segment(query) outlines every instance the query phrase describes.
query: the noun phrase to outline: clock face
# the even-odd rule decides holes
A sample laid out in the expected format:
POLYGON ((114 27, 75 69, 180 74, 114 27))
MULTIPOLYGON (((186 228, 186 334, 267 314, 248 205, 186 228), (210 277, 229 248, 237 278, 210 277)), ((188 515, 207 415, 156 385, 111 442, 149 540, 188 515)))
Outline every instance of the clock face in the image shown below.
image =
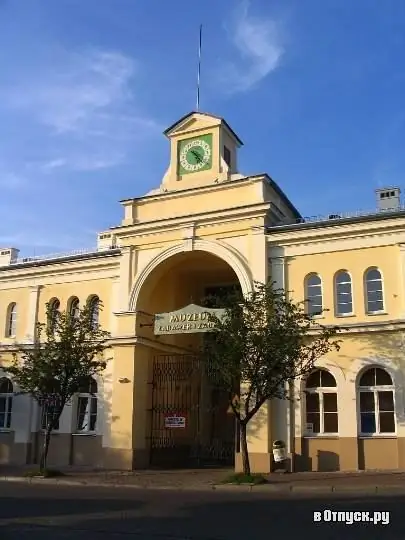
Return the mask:
POLYGON ((211 168, 212 156, 212 152, 211 135, 201 135, 203 136, 183 141, 181 140, 179 152, 179 170, 180 174, 185 174, 199 171, 211 168))

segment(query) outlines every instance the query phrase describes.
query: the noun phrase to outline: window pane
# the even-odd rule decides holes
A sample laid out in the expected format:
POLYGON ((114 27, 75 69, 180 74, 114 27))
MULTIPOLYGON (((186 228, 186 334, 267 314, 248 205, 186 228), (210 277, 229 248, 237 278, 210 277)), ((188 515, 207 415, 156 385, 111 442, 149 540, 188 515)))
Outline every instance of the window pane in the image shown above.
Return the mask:
POLYGON ((6 397, 0 397, 0 413, 4 413, 6 409, 6 397))
POLYGON ((339 299, 338 297, 337 313, 340 314, 344 315, 345 314, 349 314, 353 312, 353 309, 351 299, 345 300, 339 299))
POLYGON ((95 431, 96 427, 97 415, 97 398, 91 398, 90 420, 90 431, 95 431))
POLYGON ((320 386, 320 370, 316 370, 307 377, 306 383, 306 387, 309 388, 316 388, 320 386))
POLYGON ((3 393, 12 393, 13 391, 13 387, 11 381, 7 378, 1 378, 0 381, 0 394, 3 393))
POLYGON ((351 294, 351 284, 350 282, 348 283, 339 283, 337 286, 337 293, 340 295, 346 296, 350 296, 351 294))
POLYGON ((79 397, 78 402, 78 410, 77 425, 77 429, 78 431, 82 431, 86 429, 87 428, 88 420, 88 401, 89 401, 87 397, 79 397))
POLYGON ((5 413, 1 412, 0 413, 0 428, 2 429, 6 427, 6 421, 5 423, 6 417, 5 413))
POLYGON ((376 428, 375 415, 374 413, 362 413, 360 414, 361 424, 361 432, 363 433, 372 434, 376 432, 376 428))
POLYGON ((367 309, 368 313, 373 313, 381 311, 384 311, 384 305, 383 301, 379 301, 375 302, 368 302, 367 305, 367 309))
POLYGON ((373 302, 382 301, 383 297, 382 290, 375 290, 373 291, 369 291, 367 295, 368 300, 369 302, 373 302))
POLYGON ((351 281, 349 274, 346 272, 340 272, 336 277, 336 283, 346 283, 351 281))
POLYGON ((323 403, 324 411, 327 412, 337 412, 337 394, 335 393, 323 393, 323 403))
POLYGON ((379 410, 382 411, 394 411, 393 392, 391 391, 379 391, 378 394, 379 410))
POLYGON ((359 382, 359 386, 374 386, 375 384, 375 370, 374 368, 366 370, 361 377, 359 382))
POLYGON ((379 368, 375 368, 375 375, 376 385, 392 385, 392 381, 391 377, 388 372, 383 369, 379 368))
POLYGON ((374 396, 374 392, 360 392, 360 411, 363 412, 371 412, 375 410, 374 396))
POLYGON ((327 433, 338 433, 338 416, 337 412, 332 412, 334 413, 325 413, 324 416, 324 432, 327 433))
POLYGON ((320 384, 323 387, 336 387, 336 382, 332 374, 328 371, 324 370, 320 370, 321 381, 320 384))
POLYGON ((307 393, 306 396, 306 411, 309 412, 319 412, 320 408, 319 407, 319 395, 315 393, 307 393))
POLYGON ((381 412, 379 413, 380 425, 380 433, 394 433, 395 431, 395 423, 394 412, 381 412))
POLYGON ((306 418, 307 425, 308 424, 312 424, 313 429, 312 430, 313 433, 320 433, 320 414, 318 413, 307 413, 306 418))
POLYGON ((381 280, 381 276, 380 272, 376 269, 372 269, 367 272, 366 281, 373 280, 381 280))
POLYGON ((311 275, 307 280, 307 284, 308 288, 312 287, 316 287, 320 285, 321 284, 321 280, 319 276, 315 275, 311 275))

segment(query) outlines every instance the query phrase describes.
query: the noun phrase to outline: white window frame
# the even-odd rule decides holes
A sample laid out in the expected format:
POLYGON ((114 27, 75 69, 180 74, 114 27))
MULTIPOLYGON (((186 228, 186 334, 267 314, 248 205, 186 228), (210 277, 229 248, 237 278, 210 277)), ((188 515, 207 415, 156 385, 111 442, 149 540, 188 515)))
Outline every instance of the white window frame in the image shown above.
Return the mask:
POLYGON ((323 285, 323 281, 320 275, 314 272, 312 272, 306 276, 304 282, 304 286, 305 300, 307 300, 306 312, 316 318, 323 317, 324 296, 323 285), (321 306, 320 313, 311 314, 310 307, 311 304, 309 300, 310 299, 309 290, 310 288, 314 288, 319 286, 320 290, 321 306), (309 286, 308 280, 316 276, 319 280, 319 285, 315 285, 309 286))
MULTIPOLYGON (((39 420, 40 426, 39 424, 39 429, 42 433, 46 431, 46 427, 47 426, 43 427, 43 420, 45 412, 45 407, 46 406, 42 405, 39 408, 39 420)), ((61 425, 61 421, 64 409, 59 417, 58 423, 58 427, 57 428, 53 428, 52 433, 57 433, 60 431, 61 425)))
MULTIPOLYGON (((337 386, 333 387, 321 387, 304 389, 305 398, 304 413, 304 437, 336 437, 340 434, 337 432, 324 432, 324 418, 325 412, 324 407, 324 394, 336 394, 336 399, 338 402, 338 397, 337 386), (307 421, 306 398, 306 394, 319 394, 319 405, 320 427, 320 433, 310 433, 307 429, 307 421)), ((339 409, 337 405, 337 411, 332 413, 325 413, 327 414, 336 414, 338 421, 338 429, 339 427, 339 409)))
POLYGON ((13 422, 12 416, 14 396, 15 395, 14 391, 14 387, 13 383, 9 377, 0 376, 0 380, 5 379, 10 382, 12 388, 12 392, 4 393, 0 393, 0 398, 5 399, 5 405, 4 418, 5 420, 4 425, 0 425, 0 432, 7 432, 11 431, 12 427, 12 420, 13 422), (9 416, 10 422, 10 426, 7 426, 6 420, 9 416))
MULTIPOLYGON (((99 385, 97 380, 93 376, 92 378, 97 387, 97 393, 83 392, 77 394, 76 404, 75 423, 75 434, 80 435, 93 435, 97 434, 97 427, 99 419, 98 408, 99 401, 98 398, 98 393, 99 385), (83 419, 86 423, 85 428, 79 429, 80 399, 88 399, 87 403, 84 419, 83 419), (95 417, 96 417, 94 429, 90 429, 91 425, 90 420, 91 420, 92 412, 93 408, 92 407, 95 401, 95 417)), ((91 385, 89 384, 89 390, 91 385)))
POLYGON ((10 303, 7 310, 7 314, 6 327, 5 337, 10 338, 15 338, 16 336, 17 324, 17 305, 15 302, 11 302, 13 303, 10 303))
POLYGON ((342 269, 335 273, 334 280, 334 287, 335 309, 335 317, 347 317, 355 315, 354 294, 353 281, 351 273, 348 270, 342 269), (338 285, 348 284, 346 283, 350 283, 350 290, 352 310, 346 313, 339 313, 338 292, 338 285), (349 281, 338 283, 337 279, 339 275, 344 273, 349 276, 349 281))
POLYGON ((88 307, 90 311, 90 316, 92 327, 95 329, 99 326, 100 322, 99 320, 100 316, 100 298, 96 295, 94 295, 89 298, 88 303, 88 307), (96 318, 95 316, 96 313, 96 318))
POLYGON ((73 316, 76 320, 78 316, 78 312, 80 308, 80 302, 78 298, 77 297, 73 297, 69 303, 69 316, 71 317, 73 316))
MULTIPOLYGON (((357 390, 357 398, 358 428, 359 436, 363 438, 383 437, 388 438, 397 436, 396 402, 394 385, 374 385, 372 386, 359 386, 357 390), (393 400, 394 430, 393 432, 380 432, 380 423, 378 393, 388 391, 392 392, 393 400), (374 401, 374 411, 364 411, 367 412, 374 412, 376 429, 375 433, 366 433, 361 431, 361 417, 360 394, 363 392, 373 393, 374 401)), ((390 412, 389 410, 384 412, 390 412)))
POLYGON ((364 287, 365 307, 365 311, 367 315, 375 315, 382 314, 386 312, 385 297, 383 276, 382 272, 379 268, 374 266, 375 267, 370 267, 365 271, 364 276, 364 287), (375 282, 376 281, 380 281, 381 285, 382 299, 382 304, 383 306, 381 310, 374 310, 376 311, 369 310, 368 289, 367 284, 368 286, 369 281, 375 282), (372 279, 374 280, 368 280, 367 277, 368 273, 374 270, 378 271, 380 275, 380 279, 378 280, 372 279))

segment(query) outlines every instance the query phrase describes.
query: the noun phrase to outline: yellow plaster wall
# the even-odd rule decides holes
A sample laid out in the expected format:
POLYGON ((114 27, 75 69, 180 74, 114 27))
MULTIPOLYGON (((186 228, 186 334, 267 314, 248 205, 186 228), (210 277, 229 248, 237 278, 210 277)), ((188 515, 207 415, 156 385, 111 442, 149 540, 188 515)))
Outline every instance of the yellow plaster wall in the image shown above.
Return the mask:
POLYGON ((29 297, 29 288, 27 287, 22 288, 0 289, 0 341, 4 341, 6 343, 12 343, 15 339, 18 340, 23 339, 26 332, 27 324, 29 297), (16 336, 15 338, 5 338, 8 306, 14 302, 17 304, 17 315, 16 336))
POLYGON ((110 325, 110 313, 112 309, 111 298, 111 293, 112 281, 109 279, 96 279, 85 281, 73 281, 69 283, 57 283, 43 286, 40 291, 39 302, 39 321, 45 321, 45 305, 53 298, 58 298, 61 304, 59 309, 64 310, 67 308, 69 299, 73 296, 77 296, 82 307, 91 295, 97 295, 103 304, 103 308, 100 314, 100 323, 104 330, 108 330, 110 325))
POLYGON ((366 322, 375 322, 393 319, 401 317, 403 300, 400 284, 399 265, 399 249, 395 246, 384 246, 380 247, 357 249, 351 251, 331 252, 298 256, 289 258, 287 276, 288 282, 287 286, 294 300, 301 301, 305 298, 304 283, 305 277, 310 273, 316 273, 321 276, 323 285, 323 298, 324 308, 331 310, 325 313, 322 322, 326 324, 348 324, 366 322), (384 286, 385 314, 371 315, 366 314, 364 282, 364 273, 370 266, 376 266, 382 271, 384 286), (346 270, 352 275, 352 290, 354 315, 335 317, 334 288, 334 276, 338 270, 346 270))

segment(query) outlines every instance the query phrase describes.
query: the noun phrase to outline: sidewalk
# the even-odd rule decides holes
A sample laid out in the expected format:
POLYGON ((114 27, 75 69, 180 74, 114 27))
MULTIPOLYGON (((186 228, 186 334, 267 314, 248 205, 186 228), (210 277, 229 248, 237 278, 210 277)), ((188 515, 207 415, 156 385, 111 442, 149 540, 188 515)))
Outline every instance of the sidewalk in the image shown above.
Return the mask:
POLYGON ((405 471, 384 471, 341 473, 320 473, 309 472, 268 475, 268 483, 255 486, 243 485, 239 486, 222 484, 223 479, 232 474, 233 470, 217 469, 169 470, 117 471, 103 471, 67 468, 63 470, 64 476, 53 478, 33 478, 25 477, 24 473, 34 467, 13 468, 0 465, 0 481, 17 482, 35 484, 104 487, 123 487, 136 489, 195 490, 223 490, 265 492, 296 493, 314 492, 319 493, 343 492, 380 493, 388 492, 405 493, 405 471))

